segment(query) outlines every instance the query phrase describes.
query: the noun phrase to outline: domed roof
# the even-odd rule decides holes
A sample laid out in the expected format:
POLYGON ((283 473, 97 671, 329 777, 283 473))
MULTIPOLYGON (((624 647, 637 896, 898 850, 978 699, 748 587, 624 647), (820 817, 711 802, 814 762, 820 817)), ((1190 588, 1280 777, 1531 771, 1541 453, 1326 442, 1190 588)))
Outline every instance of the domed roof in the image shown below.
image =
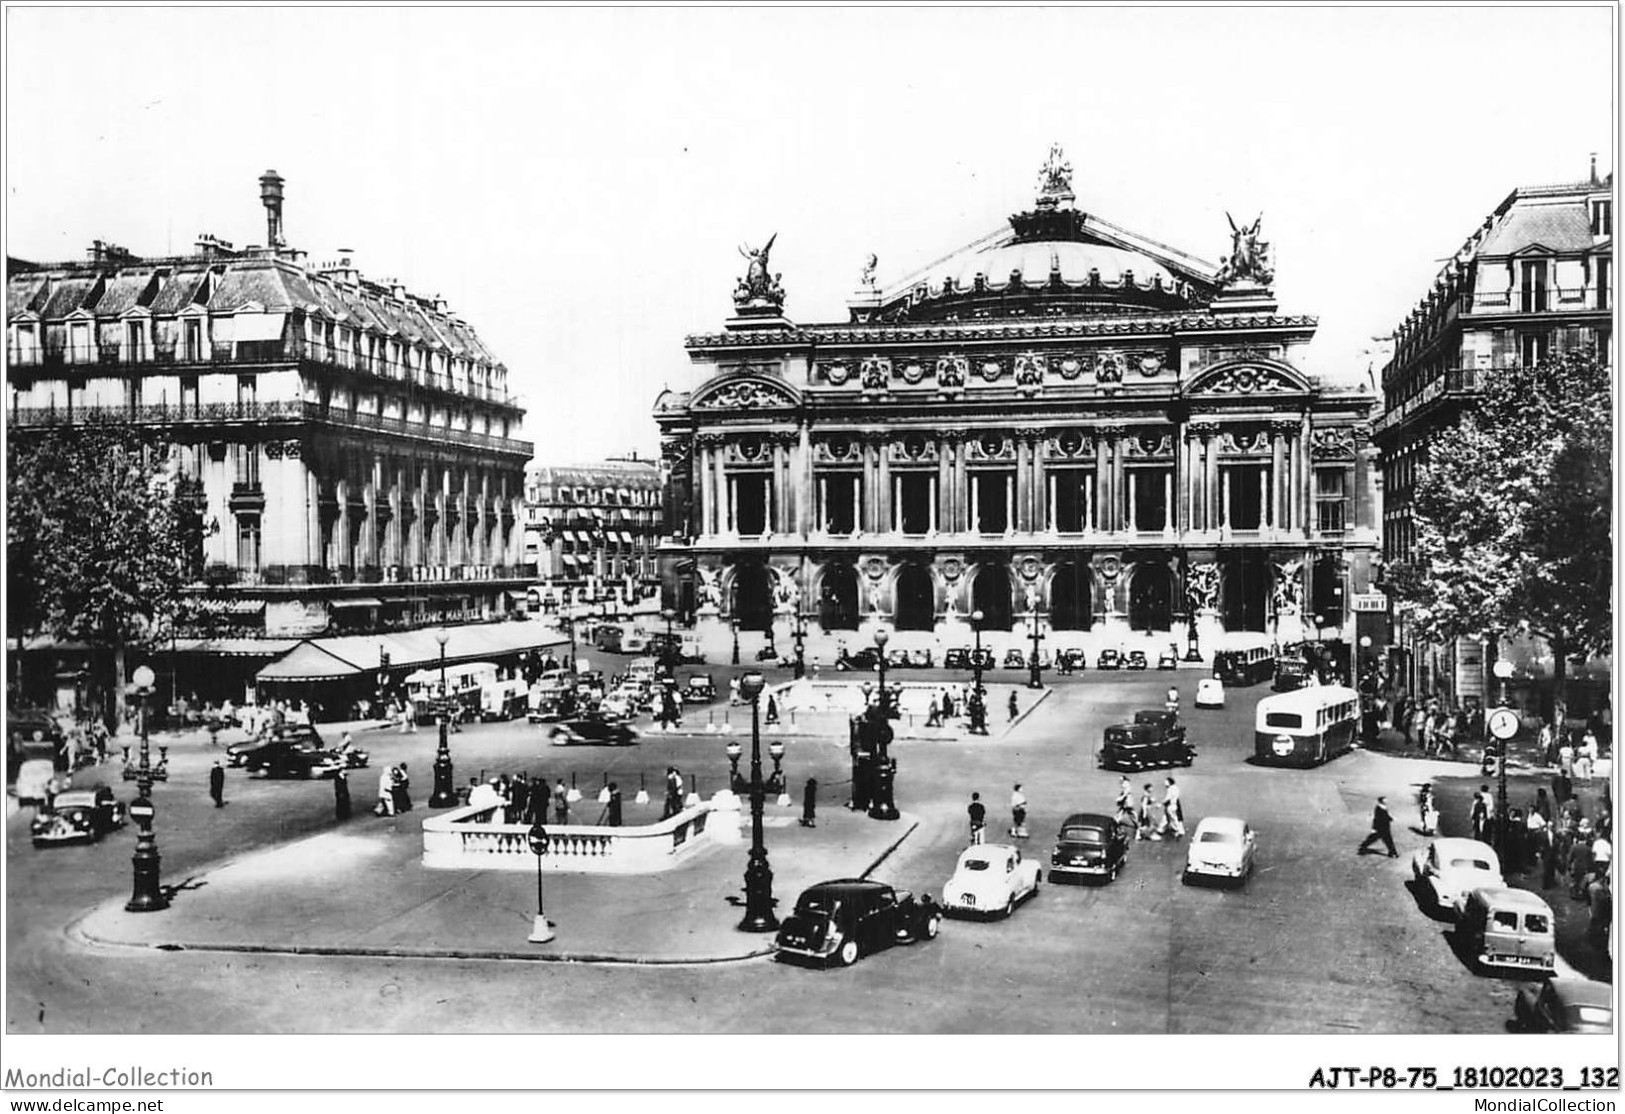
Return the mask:
POLYGON ((948 279, 956 291, 972 290, 979 275, 989 289, 1001 290, 1009 286, 1018 271, 1022 285, 1029 286, 1050 282, 1055 275, 1066 286, 1082 287, 1090 284, 1120 286, 1127 281, 1147 290, 1159 284, 1171 292, 1179 281, 1167 267, 1144 253, 1100 243, 1039 241, 1002 244, 956 256, 926 278, 926 284, 933 294, 949 293, 948 279))

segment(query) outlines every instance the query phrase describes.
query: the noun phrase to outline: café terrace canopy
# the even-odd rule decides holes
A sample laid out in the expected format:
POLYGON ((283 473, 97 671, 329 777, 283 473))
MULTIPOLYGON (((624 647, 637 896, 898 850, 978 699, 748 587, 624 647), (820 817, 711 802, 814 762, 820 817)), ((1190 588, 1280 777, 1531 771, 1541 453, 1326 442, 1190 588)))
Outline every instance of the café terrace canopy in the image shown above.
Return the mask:
MULTIPOLYGON (((260 683, 303 683, 345 679, 375 673, 381 665, 381 654, 388 653, 391 670, 423 668, 440 663, 441 647, 436 637, 437 627, 378 635, 343 636, 302 641, 283 657, 265 666, 255 676, 260 683)), ((537 622, 506 622, 443 628, 446 634, 445 659, 448 664, 483 660, 565 645, 569 640, 554 629, 537 622)))

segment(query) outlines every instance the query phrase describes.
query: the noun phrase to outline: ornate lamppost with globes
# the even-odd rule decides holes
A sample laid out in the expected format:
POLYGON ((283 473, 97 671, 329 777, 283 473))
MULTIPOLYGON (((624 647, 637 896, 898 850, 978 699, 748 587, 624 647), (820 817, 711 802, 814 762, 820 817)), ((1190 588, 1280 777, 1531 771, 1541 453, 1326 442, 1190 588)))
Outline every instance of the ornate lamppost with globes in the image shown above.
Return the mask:
POLYGON ((799 680, 805 676, 805 639, 807 631, 806 626, 807 615, 803 612, 798 611, 795 616, 795 626, 793 630, 795 649, 795 659, 793 669, 793 678, 799 680))
POLYGON ((745 916, 738 926, 741 931, 758 933, 777 930, 778 922, 773 913, 772 875, 764 842, 763 827, 764 793, 761 758, 759 700, 765 685, 765 676, 759 671, 754 670, 743 675, 740 682, 740 691, 752 708, 751 802, 752 842, 744 878, 745 898, 745 916))
POLYGON ((668 680, 674 678, 674 665, 675 657, 673 625, 676 615, 675 609, 667 608, 662 610, 662 615, 666 622, 666 640, 662 657, 666 676, 668 680))
POLYGON ((975 642, 973 654, 973 682, 972 691, 968 702, 969 724, 968 730, 969 734, 986 735, 988 731, 986 724, 986 709, 983 683, 983 656, 981 640, 981 626, 985 617, 984 612, 978 609, 971 613, 975 642))
POLYGON ((1041 677, 1041 667, 1039 658, 1041 633, 1039 615, 1035 602, 1031 615, 1032 627, 1032 646, 1030 664, 1030 675, 1027 687, 1031 689, 1039 689, 1043 687, 1041 677))
POLYGON ((141 700, 141 741, 137 774, 138 798, 129 806, 129 814, 138 824, 138 838, 132 859, 133 871, 133 895, 124 908, 130 912, 153 912, 168 908, 169 901, 162 891, 160 880, 161 859, 153 831, 155 811, 151 798, 153 782, 149 752, 149 728, 150 702, 156 678, 151 667, 143 665, 134 670, 132 687, 141 700))
POLYGON ((433 791, 428 802, 430 808, 445 808, 454 806, 458 801, 453 786, 454 777, 453 765, 449 750, 449 725, 451 713, 451 702, 447 691, 446 676, 446 648, 450 633, 441 627, 434 634, 440 648, 440 706, 438 720, 438 745, 433 767, 433 791))
POLYGON ((896 820, 901 816, 894 803, 896 763, 889 755, 889 743, 892 738, 890 703, 885 684, 886 657, 885 649, 890 633, 883 628, 875 631, 874 640, 879 661, 879 680, 876 706, 869 710, 872 718, 872 788, 868 813, 870 818, 881 820, 896 820))
POLYGON ((730 624, 732 635, 732 654, 731 663, 736 666, 740 664, 739 625, 737 614, 730 618, 730 624))

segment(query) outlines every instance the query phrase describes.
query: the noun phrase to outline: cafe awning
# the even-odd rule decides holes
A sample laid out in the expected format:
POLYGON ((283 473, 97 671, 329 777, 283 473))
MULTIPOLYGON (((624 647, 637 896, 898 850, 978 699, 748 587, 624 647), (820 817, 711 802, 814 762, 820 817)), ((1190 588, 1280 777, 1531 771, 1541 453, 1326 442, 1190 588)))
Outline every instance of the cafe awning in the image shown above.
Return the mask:
POLYGON ((333 610, 378 608, 383 606, 383 601, 379 599, 370 597, 356 597, 354 598, 333 600, 329 605, 333 610))
POLYGON ((203 613, 211 615, 251 616, 263 613, 267 604, 262 600, 246 599, 206 599, 197 600, 199 610, 203 613))
POLYGON ((366 672, 364 668, 339 656, 315 642, 305 640, 286 655, 257 671, 256 680, 262 683, 293 683, 338 680, 354 677, 366 672))

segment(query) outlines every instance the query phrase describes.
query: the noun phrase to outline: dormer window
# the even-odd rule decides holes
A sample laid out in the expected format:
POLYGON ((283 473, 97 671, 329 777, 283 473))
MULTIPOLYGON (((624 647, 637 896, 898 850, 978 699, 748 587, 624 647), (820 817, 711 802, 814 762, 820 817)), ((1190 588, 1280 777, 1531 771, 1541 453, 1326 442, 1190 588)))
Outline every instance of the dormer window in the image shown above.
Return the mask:
POLYGON ((1591 217, 1591 232, 1593 236, 1604 237, 1611 237, 1611 199, 1603 198, 1590 201, 1591 217))

